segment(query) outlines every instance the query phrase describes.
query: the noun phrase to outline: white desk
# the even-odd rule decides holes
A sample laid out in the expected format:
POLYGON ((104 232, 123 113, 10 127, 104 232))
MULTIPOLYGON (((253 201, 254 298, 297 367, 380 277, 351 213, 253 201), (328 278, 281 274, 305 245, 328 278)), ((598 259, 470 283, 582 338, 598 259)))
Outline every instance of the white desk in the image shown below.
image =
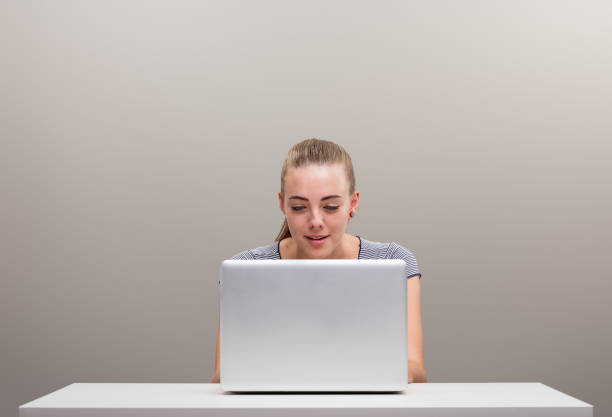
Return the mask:
POLYGON ((360 416, 485 417, 511 416, 566 417, 593 417, 593 406, 539 383, 438 383, 410 384, 403 393, 379 394, 277 394, 232 394, 221 391, 218 384, 156 384, 134 383, 75 383, 19 407, 19 417, 177 417, 216 416, 220 417, 267 416, 279 417, 308 416, 360 416))

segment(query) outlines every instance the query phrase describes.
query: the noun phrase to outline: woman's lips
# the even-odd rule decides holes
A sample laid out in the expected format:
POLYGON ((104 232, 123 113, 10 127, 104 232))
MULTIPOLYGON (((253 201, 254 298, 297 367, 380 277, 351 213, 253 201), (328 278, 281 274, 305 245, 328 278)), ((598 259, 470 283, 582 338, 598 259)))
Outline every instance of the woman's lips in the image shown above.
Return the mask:
POLYGON ((323 245, 329 236, 329 235, 326 236, 320 239, 312 239, 308 236, 306 236, 306 238, 311 245, 315 246, 319 246, 323 245))

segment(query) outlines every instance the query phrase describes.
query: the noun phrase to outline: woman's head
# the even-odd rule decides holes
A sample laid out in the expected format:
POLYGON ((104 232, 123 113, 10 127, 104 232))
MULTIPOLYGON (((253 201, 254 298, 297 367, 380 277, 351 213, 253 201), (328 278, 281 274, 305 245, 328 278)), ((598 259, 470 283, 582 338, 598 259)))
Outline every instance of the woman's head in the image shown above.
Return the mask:
POLYGON ((332 142, 318 139, 307 139, 293 146, 289 151, 282 166, 281 177, 281 190, 279 194, 279 205, 286 217, 281 231, 275 240, 279 241, 287 237, 292 237, 302 253, 318 258, 328 257, 335 250, 342 240, 348 223, 358 206, 359 193, 355 191, 355 177, 350 155, 340 146, 332 142), (313 236, 327 236, 318 242, 312 239, 313 236))

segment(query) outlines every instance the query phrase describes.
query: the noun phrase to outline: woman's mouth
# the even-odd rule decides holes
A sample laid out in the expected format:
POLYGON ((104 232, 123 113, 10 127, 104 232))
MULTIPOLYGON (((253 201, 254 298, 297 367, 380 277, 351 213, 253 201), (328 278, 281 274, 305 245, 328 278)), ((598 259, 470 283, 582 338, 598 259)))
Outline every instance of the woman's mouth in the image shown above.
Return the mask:
POLYGON ((312 236, 305 236, 309 242, 311 244, 315 246, 319 246, 323 244, 326 240, 329 235, 314 235, 312 236))

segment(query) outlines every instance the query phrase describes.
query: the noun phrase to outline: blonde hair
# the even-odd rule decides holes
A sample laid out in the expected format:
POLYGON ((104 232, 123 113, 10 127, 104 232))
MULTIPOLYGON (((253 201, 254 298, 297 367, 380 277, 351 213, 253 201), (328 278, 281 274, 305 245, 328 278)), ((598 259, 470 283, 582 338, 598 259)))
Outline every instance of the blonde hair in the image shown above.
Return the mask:
MULTIPOLYGON (((302 141, 296 144, 289 150, 282 166, 281 175, 281 195, 284 200, 284 179, 289 168, 296 168, 312 164, 325 165, 339 163, 343 164, 349 185, 349 196, 355 192, 355 177, 351 157, 342 146, 330 141, 313 138, 302 141)), ((280 241, 291 236, 286 217, 280 231, 275 240, 280 241)))

